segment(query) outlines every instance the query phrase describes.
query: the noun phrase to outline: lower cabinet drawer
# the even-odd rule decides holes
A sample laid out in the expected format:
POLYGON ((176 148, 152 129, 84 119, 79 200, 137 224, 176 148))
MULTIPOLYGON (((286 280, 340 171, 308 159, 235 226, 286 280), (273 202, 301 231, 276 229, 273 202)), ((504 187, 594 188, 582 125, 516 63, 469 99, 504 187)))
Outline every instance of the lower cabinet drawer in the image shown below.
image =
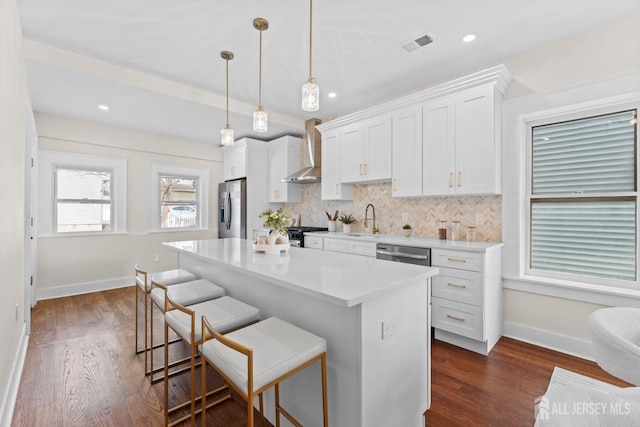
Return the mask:
POLYGON ((343 252, 350 253, 349 242, 346 240, 338 239, 334 239, 324 238, 324 250, 326 251, 343 252))
POLYGON ((362 242, 350 241, 349 244, 350 253, 367 256, 372 257, 376 257, 376 243, 368 242, 362 242))
POLYGON ((441 267, 439 269, 440 273, 433 278, 432 287, 432 296, 468 304, 479 306, 484 306, 484 297, 483 274, 477 272, 453 269, 441 267))
POLYGON ((478 340, 483 341, 485 340, 483 325, 484 311, 483 307, 466 304, 435 297, 432 297, 432 327, 478 340))
POLYGON ((307 248, 318 249, 322 250, 323 248, 323 238, 321 237, 311 236, 308 236, 304 237, 304 247, 307 248))

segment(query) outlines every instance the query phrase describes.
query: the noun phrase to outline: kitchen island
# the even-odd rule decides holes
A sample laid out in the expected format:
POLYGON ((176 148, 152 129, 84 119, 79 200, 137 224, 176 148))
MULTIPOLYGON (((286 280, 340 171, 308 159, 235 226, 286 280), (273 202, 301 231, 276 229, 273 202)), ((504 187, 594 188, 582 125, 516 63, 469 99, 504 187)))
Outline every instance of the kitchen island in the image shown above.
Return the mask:
MULTIPOLYGON (((293 248, 279 255, 268 255, 254 251, 251 242, 241 239, 213 239, 164 243, 179 253, 179 266, 225 288, 227 294, 260 308, 262 319, 276 316, 327 339, 327 373, 330 425, 335 427, 370 426, 424 426, 423 414, 430 405, 430 316, 429 309, 431 277, 439 273, 437 268, 397 263, 352 255, 293 248)), ((317 363, 284 382, 280 392, 283 405, 306 426, 322 425, 320 367, 317 363)), ((265 396, 265 414, 274 425, 273 395, 270 390, 265 396)), ((283 426, 291 425, 283 418, 283 426)))

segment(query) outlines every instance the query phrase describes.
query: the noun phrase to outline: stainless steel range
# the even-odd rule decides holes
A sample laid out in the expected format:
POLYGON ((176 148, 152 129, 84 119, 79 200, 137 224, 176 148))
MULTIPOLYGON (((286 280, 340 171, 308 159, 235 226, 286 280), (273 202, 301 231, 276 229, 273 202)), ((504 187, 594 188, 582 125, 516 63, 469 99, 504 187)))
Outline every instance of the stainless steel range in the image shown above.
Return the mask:
POLYGON ((304 247, 304 233, 309 232, 328 231, 328 227, 322 227, 300 226, 296 226, 294 227, 287 227, 288 235, 291 246, 304 247))

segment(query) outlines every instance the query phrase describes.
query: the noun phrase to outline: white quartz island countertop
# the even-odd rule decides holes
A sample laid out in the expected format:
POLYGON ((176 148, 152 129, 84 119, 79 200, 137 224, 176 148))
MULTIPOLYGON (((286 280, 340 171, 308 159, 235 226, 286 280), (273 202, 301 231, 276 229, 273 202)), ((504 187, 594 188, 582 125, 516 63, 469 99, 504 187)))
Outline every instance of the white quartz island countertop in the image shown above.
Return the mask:
POLYGON ((294 247, 278 255, 268 255, 254 250, 252 242, 242 239, 212 239, 206 240, 171 242, 164 245, 179 252, 189 254, 210 262, 221 264, 229 268, 260 278, 278 286, 340 306, 351 307, 397 290, 408 284, 420 279, 427 279, 439 273, 437 268, 398 263, 348 254, 312 250, 294 247))

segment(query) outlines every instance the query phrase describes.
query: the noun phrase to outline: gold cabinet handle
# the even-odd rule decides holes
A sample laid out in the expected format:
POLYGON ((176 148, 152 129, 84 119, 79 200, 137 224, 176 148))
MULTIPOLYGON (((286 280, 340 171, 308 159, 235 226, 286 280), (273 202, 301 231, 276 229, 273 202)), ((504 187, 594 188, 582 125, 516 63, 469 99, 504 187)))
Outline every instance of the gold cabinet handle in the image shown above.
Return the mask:
POLYGON ((451 171, 449 174, 449 188, 452 188, 452 182, 453 174, 451 171))
POLYGON ((467 261, 464 259, 460 259, 448 257, 447 260, 451 262, 455 262, 464 263, 467 261))
POLYGON ((359 164, 359 175, 361 176, 363 175, 362 168, 362 164, 359 164))
POLYGON ((365 176, 368 175, 368 164, 366 163, 364 163, 364 174, 365 176))
POLYGON ((235 167, 231 167, 231 174, 232 176, 235 175, 235 167))
POLYGON ((339 184, 336 184, 336 195, 340 194, 339 193, 339 184))
POLYGON ((461 185, 461 181, 460 176, 461 178, 461 173, 459 170, 457 173, 457 177, 456 181, 457 183, 457 187, 460 187, 461 185))
POLYGON ((396 184, 397 180, 395 177, 393 180, 393 186, 392 191, 396 192, 394 191, 398 190, 396 188, 396 184))
POLYGON ((447 314, 447 318, 453 319, 459 321, 464 322, 465 320, 466 319, 454 316, 447 314))
POLYGON ((453 283, 449 283, 451 282, 447 283, 447 285, 453 287, 461 289, 465 289, 466 287, 466 285, 461 285, 453 283))

